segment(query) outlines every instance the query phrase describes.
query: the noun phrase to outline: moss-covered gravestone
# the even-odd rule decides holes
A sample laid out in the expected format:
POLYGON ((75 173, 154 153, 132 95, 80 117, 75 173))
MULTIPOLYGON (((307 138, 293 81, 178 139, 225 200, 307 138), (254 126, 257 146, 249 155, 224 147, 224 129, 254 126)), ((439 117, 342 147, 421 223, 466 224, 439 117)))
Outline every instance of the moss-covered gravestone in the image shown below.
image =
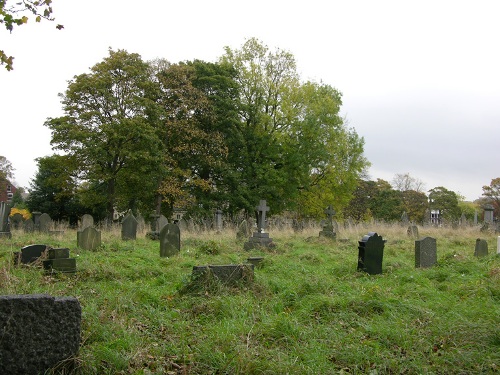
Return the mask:
POLYGON ((124 240, 134 240, 136 239, 138 223, 137 219, 135 218, 133 214, 129 211, 122 221, 121 236, 123 241, 124 240))
POLYGON ((476 239, 475 250, 474 255, 477 257, 483 257, 488 255, 488 245, 486 240, 477 238, 479 239, 476 239))
POLYGON ((180 252, 180 228, 175 224, 169 223, 164 225, 160 232, 159 238, 160 242, 160 257, 168 257, 176 255, 180 252))

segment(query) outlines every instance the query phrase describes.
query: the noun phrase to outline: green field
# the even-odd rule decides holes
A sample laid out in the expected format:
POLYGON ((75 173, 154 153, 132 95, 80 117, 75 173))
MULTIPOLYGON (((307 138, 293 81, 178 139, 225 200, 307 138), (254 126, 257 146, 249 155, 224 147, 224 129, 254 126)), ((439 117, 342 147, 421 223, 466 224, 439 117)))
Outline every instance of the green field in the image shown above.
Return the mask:
POLYGON ((318 230, 269 232, 277 247, 270 250, 243 251, 243 241, 237 241, 235 232, 191 234, 182 233, 180 255, 170 258, 159 258, 159 244, 140 234, 136 241, 122 241, 118 230, 102 232, 103 245, 96 251, 84 251, 76 247, 76 232, 68 229, 60 236, 14 232, 11 240, 0 239, 0 294, 21 294, 46 293, 55 296, 76 296, 82 305, 82 341, 79 355, 72 361, 75 368, 65 372, 79 374, 460 374, 500 373, 500 256, 496 254, 497 238, 495 233, 482 233, 474 229, 452 229, 419 228, 420 237, 429 236, 437 239, 438 265, 428 269, 414 269, 414 240, 406 236, 406 228, 397 226, 362 226, 339 233, 337 242, 318 237, 318 230), (47 275, 37 266, 14 267, 12 259, 14 251, 33 242, 71 249, 70 255, 77 258, 77 275, 47 275), (213 283, 191 289, 191 272, 194 265, 244 263, 249 256, 263 256, 264 260, 256 269, 253 283, 230 286, 213 283), (356 271, 358 242, 368 231, 374 231, 387 240, 384 251, 383 274, 372 276, 356 271), (473 256, 476 237, 487 239, 490 255, 481 259, 473 256))

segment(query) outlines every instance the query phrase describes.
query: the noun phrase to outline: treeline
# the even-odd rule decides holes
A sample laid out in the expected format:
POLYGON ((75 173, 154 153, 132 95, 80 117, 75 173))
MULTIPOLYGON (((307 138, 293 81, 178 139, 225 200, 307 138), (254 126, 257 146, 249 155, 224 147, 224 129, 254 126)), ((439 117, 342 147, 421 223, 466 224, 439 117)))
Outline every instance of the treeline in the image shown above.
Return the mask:
POLYGON ((319 216, 327 205, 333 204, 338 211, 347 206, 368 163, 363 154, 364 140, 340 118, 341 93, 327 84, 300 80, 293 54, 279 49, 273 51, 256 39, 249 39, 238 49, 227 48, 217 62, 189 61, 174 64, 162 59, 146 62, 137 54, 121 50, 110 50, 108 56, 91 68, 89 72, 73 77, 61 99, 64 116, 49 119, 44 123, 51 131, 51 146, 59 153, 37 159, 38 171, 32 181, 28 204, 40 211, 47 212, 55 219, 62 219, 88 212, 100 218, 111 218, 114 210, 123 211, 130 209, 144 213, 155 211, 170 216, 174 208, 182 208, 191 216, 211 215, 217 207, 230 215, 242 212, 253 213, 256 204, 261 198, 268 201, 274 214, 289 210, 303 216, 319 216))

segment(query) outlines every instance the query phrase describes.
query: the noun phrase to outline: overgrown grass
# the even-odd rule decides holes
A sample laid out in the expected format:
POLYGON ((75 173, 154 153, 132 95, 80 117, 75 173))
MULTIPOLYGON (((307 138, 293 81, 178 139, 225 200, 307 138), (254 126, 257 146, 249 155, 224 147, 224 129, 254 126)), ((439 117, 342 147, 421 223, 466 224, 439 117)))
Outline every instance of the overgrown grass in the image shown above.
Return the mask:
POLYGON ((318 237, 319 228, 300 233, 270 231, 277 247, 246 252, 234 232, 193 234, 182 234, 181 254, 165 259, 159 256, 159 243, 139 235, 137 241, 121 241, 119 231, 102 232, 103 244, 97 251, 86 251, 76 248, 76 232, 69 230, 59 237, 14 232, 11 240, 3 239, 0 243, 0 293, 5 294, 47 293, 56 296, 76 296, 82 305, 82 344, 73 373, 82 374, 322 374, 358 373, 391 374, 462 374, 495 373, 500 371, 500 257, 496 255, 496 236, 471 229, 462 230, 419 228, 421 237, 430 236, 437 239, 438 265, 429 269, 414 269, 414 240, 406 236, 406 228, 395 226, 362 226, 340 231, 338 242, 318 237), (261 256, 265 258, 256 270, 253 284, 232 287, 221 285, 186 293, 193 265, 245 263, 248 256, 261 256), (29 243, 42 243, 55 247, 69 247, 71 256, 77 258, 77 275, 45 275, 39 267, 14 267, 11 254, 29 243), (368 231, 375 231, 386 239, 382 275, 372 276, 356 271, 358 242, 368 231), (478 236, 488 241, 490 255, 483 258, 473 257, 475 241, 478 236))

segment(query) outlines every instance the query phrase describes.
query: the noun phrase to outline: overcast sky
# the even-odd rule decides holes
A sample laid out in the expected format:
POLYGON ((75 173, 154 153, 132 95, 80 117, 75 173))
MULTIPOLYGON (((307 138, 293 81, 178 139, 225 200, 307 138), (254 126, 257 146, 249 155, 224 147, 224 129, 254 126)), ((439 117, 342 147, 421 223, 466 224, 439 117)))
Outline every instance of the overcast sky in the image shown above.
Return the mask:
POLYGON ((500 1, 494 0, 376 0, 243 1, 231 0, 140 0, 53 0, 55 22, 30 23, 14 29, 12 35, 1 29, 0 48, 15 56, 13 72, 0 67, 0 102, 2 129, 0 140, 0 153, 13 163, 17 185, 28 187, 37 170, 34 158, 51 155, 50 132, 43 124, 46 118, 62 116, 59 93, 65 92, 69 79, 84 72, 107 56, 109 47, 140 54, 145 61, 160 57, 175 62, 196 59, 214 62, 224 53, 223 47, 240 48, 247 38, 256 37, 272 49, 278 48, 290 51, 295 57, 302 80, 324 81, 343 93, 342 114, 365 141, 365 155, 371 163, 370 178, 391 181, 395 175, 407 173, 423 182, 428 190, 441 185, 474 201, 482 195, 482 187, 500 175, 500 1), (55 29, 56 22, 64 25, 62 32, 55 29))

